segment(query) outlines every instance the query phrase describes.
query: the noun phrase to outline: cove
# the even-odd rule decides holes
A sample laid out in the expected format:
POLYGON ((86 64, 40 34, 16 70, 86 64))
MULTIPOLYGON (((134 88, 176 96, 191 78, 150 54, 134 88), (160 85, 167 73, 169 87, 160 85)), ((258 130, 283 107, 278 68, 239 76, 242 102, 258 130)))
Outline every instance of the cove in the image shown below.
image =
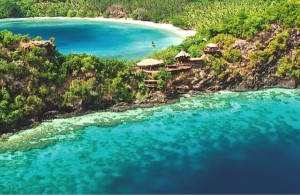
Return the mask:
POLYGON ((86 53, 96 55, 103 58, 134 59, 139 59, 148 55, 154 51, 161 50, 171 45, 177 45, 184 39, 176 34, 170 31, 138 25, 115 22, 98 21, 86 19, 56 18, 33 18, 29 19, 8 19, 0 20, 0 30, 8 29, 9 30, 16 34, 30 34, 32 39, 38 36, 42 36, 43 39, 48 39, 52 37, 55 37, 58 50, 64 54, 73 53, 86 53), (152 40, 155 44, 155 47, 152 46, 152 40))
POLYGON ((17 193, 65 193, 72 194, 77 193, 88 194, 111 193, 115 194, 146 193, 285 193, 300 193, 300 167, 300 90, 280 89, 269 89, 260 91, 240 93, 226 92, 183 98, 178 103, 150 108, 136 109, 118 113, 114 112, 101 112, 65 119, 57 119, 46 122, 36 128, 21 132, 4 141, 0 141, 0 194, 17 193))

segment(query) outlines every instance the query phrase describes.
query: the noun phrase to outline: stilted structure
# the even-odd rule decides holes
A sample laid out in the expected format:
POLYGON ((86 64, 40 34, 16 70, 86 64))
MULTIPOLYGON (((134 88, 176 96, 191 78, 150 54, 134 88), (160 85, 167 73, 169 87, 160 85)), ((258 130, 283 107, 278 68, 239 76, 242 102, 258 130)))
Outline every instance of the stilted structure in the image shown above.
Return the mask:
POLYGON ((205 54, 209 54, 216 53, 220 52, 220 50, 217 44, 211 43, 207 44, 207 45, 203 50, 205 54))
MULTIPOLYGON (((176 74, 177 72, 181 72, 189 70, 193 67, 201 66, 203 62, 203 58, 191 58, 189 53, 188 55, 188 53, 184 51, 180 51, 175 57, 175 58, 177 62, 175 64, 165 65, 163 60, 149 59, 142 60, 141 62, 137 63, 138 71, 142 71, 148 73, 147 78, 144 82, 146 87, 153 88, 157 88, 158 84, 158 80, 157 80, 153 77, 154 73, 158 73, 160 70, 160 68, 165 68, 165 70, 172 73, 172 74, 176 74)), ((182 92, 185 91, 189 88, 185 86, 182 86, 175 90, 182 92)))
POLYGON ((182 51, 179 52, 175 57, 178 63, 182 64, 184 63, 188 63, 190 58, 190 54, 189 54, 186 52, 182 50, 182 51))
POLYGON ((142 71, 150 73, 154 72, 158 72, 160 68, 165 67, 164 62, 163 60, 150 59, 146 59, 144 60, 140 61, 142 62, 137 63, 137 65, 140 71, 142 71))
POLYGON ((203 56, 199 58, 190 58, 190 64, 192 67, 201 66, 203 64, 204 58, 203 56))
POLYGON ((141 71, 145 72, 148 74, 147 78, 148 76, 147 80, 144 80, 145 86, 149 88, 157 88, 158 84, 158 80, 153 79, 153 73, 158 73, 160 68, 165 68, 165 65, 163 60, 149 59, 145 59, 138 63, 137 62, 137 66, 140 72, 141 71))
POLYGON ((183 51, 180 51, 175 57, 177 61, 177 63, 175 64, 167 65, 167 69, 165 70, 172 72, 177 71, 181 71, 191 69, 190 60, 190 56, 187 52, 183 51))

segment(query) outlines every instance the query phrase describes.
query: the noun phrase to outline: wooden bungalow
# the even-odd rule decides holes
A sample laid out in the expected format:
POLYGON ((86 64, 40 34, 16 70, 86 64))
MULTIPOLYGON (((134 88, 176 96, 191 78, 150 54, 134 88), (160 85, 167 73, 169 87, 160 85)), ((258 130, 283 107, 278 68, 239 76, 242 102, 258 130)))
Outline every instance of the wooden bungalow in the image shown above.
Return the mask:
POLYGON ((188 63, 190 59, 190 55, 186 52, 182 50, 182 51, 179 52, 175 57, 178 63, 180 64, 184 63, 188 63))
POLYGON ((201 66, 202 65, 204 61, 204 57, 203 56, 199 58, 190 58, 190 65, 194 67, 199 66, 201 66))
POLYGON ((167 66, 166 70, 171 72, 178 71, 186 70, 191 69, 190 62, 190 56, 187 52, 183 51, 180 51, 175 57, 177 61, 177 63, 175 64, 167 65, 167 66))
POLYGON ((141 62, 137 63, 137 68, 138 66, 139 70, 146 72, 151 72, 149 73, 153 72, 160 71, 158 70, 162 67, 165 67, 164 62, 163 60, 150 59, 147 59, 143 60, 141 62))
POLYGON ((208 45, 203 49, 204 53, 208 54, 211 53, 209 54, 213 53, 217 53, 221 51, 220 50, 217 44, 212 43, 208 43, 210 44, 206 44, 208 45))

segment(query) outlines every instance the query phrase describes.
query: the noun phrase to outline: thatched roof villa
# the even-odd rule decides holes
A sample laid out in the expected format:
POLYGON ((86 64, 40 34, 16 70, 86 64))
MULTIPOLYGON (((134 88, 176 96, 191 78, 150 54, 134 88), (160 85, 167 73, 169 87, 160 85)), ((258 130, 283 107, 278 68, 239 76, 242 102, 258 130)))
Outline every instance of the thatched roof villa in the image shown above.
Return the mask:
POLYGON ((208 43, 204 49, 203 48, 204 53, 215 53, 220 51, 219 48, 219 46, 217 44, 213 43, 209 43, 209 45, 208 43))
POLYGON ((150 58, 151 59, 145 59, 141 61, 138 64, 137 62, 137 66, 138 66, 140 70, 149 71, 158 71, 160 67, 164 67, 164 61, 162 60, 158 60, 150 58))
POLYGON ((190 56, 190 54, 189 54, 183 50, 179 52, 175 57, 176 59, 181 58, 189 58, 190 56))

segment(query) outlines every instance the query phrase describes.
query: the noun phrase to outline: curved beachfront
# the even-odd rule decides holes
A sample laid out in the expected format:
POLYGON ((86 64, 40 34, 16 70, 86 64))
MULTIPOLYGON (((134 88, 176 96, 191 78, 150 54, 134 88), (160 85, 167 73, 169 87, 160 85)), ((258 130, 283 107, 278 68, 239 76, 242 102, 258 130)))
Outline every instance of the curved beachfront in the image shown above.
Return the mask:
MULTIPOLYGON (((8 44, 2 47, 4 63, 0 62, 0 67, 6 71, 0 79, 0 98, 4 97, 4 101, 0 102, 7 111, 5 121, 14 120, 15 114, 24 115, 25 120, 16 120, 16 129, 20 129, 18 122, 42 122, 33 128, 12 134, 5 134, 0 139, 0 194, 174 194, 197 194, 202 193, 218 194, 299 193, 300 165, 300 89, 283 89, 282 87, 296 88, 300 86, 298 77, 291 77, 282 72, 284 60, 289 59, 295 64, 300 58, 300 53, 294 49, 299 45, 299 30, 284 32, 281 25, 272 25, 268 32, 260 33, 251 40, 263 40, 261 48, 258 43, 239 39, 233 39, 228 31, 218 35, 220 40, 206 45, 200 31, 196 40, 203 40, 204 43, 184 44, 184 48, 194 55, 202 50, 204 54, 201 58, 193 58, 185 51, 179 51, 180 47, 172 47, 167 50, 171 57, 175 56, 177 64, 164 64, 165 56, 139 62, 122 60, 108 60, 86 55, 68 55, 66 59, 58 57, 58 62, 49 63, 49 59, 54 59, 58 56, 53 44, 47 43, 52 47, 39 49, 42 41, 16 41, 18 44, 8 44), (74 110, 75 117, 63 118, 64 114, 74 110), (225 47, 222 42, 227 39, 233 42, 225 47), (252 59, 252 55, 263 57, 257 62, 252 59), (248 92, 230 92, 226 90, 244 90, 248 92), (53 54, 43 56, 41 51, 53 54), (161 104, 169 101, 172 97, 172 104, 161 104), (27 71, 26 77, 18 73, 27 71), (165 65, 165 69, 156 70, 165 65), (42 121, 53 117, 56 119, 42 121), (13 72, 11 67, 17 67, 13 72), (179 101, 173 101, 174 96, 179 101), (264 60, 266 54, 270 55, 264 60)), ((56 36, 61 34, 72 37, 69 43, 76 42, 71 48, 87 50, 83 41, 91 39, 84 30, 101 28, 98 24, 105 23, 115 27, 101 35, 93 32, 95 37, 103 39, 89 40, 107 49, 111 46, 118 46, 126 51, 139 51, 143 47, 152 51, 161 50, 162 35, 167 40, 170 34, 175 36, 169 39, 169 43, 179 44, 185 37, 196 34, 194 31, 184 31, 170 25, 126 19, 96 18, 58 18, 37 18, 19 19, 19 23, 35 20, 40 22, 35 23, 36 34, 46 20, 53 24, 60 23, 56 36), (126 44, 112 38, 111 34, 126 30, 128 37, 143 39, 147 42, 126 44), (161 39, 148 38, 152 33, 145 33, 148 29, 159 31, 155 36, 161 39), (70 26, 80 28, 79 32, 73 31, 70 26), (105 44, 106 39, 113 39, 115 42, 105 44)), ((124 52, 113 48, 112 52, 119 53, 124 52)), ((298 73, 299 67, 295 67, 293 74, 298 73)), ((9 37, 10 33, 4 30, 3 34, 9 37)), ((11 123, 7 123, 8 129, 13 129, 11 123)), ((60 36, 55 43, 59 45, 60 36)), ((140 57, 135 53, 131 53, 136 57, 140 57)), ((11 23, 16 24, 14 18, 11 23)))
POLYGON ((114 18, 106 18, 102 17, 90 18, 86 18, 74 17, 70 18, 66 17, 36 17, 34 18, 43 19, 74 19, 89 20, 103 22, 114 22, 118 23, 131 24, 145 26, 160 29, 168 31, 170 31, 184 38, 185 38, 189 36, 193 36, 196 34, 196 30, 184 30, 174 26, 172 24, 162 23, 157 23, 149 21, 133 20, 135 19, 127 18, 118 18, 120 19, 114 18))
POLYGON ((30 34, 32 38, 38 36, 42 36, 44 40, 52 37, 56 37, 56 44, 59 51, 66 54, 71 53, 86 53, 98 56, 104 58, 135 59, 143 58, 154 51, 162 50, 169 46, 180 44, 186 36, 194 34, 194 32, 181 30, 171 25, 165 24, 158 24, 150 22, 136 21, 129 19, 82 18, 72 18, 58 17, 56 18, 42 17, 40 18, 32 18, 8 19, 0 20, 0 29, 7 29, 17 34, 30 34), (151 43, 155 43, 154 48, 151 43))

